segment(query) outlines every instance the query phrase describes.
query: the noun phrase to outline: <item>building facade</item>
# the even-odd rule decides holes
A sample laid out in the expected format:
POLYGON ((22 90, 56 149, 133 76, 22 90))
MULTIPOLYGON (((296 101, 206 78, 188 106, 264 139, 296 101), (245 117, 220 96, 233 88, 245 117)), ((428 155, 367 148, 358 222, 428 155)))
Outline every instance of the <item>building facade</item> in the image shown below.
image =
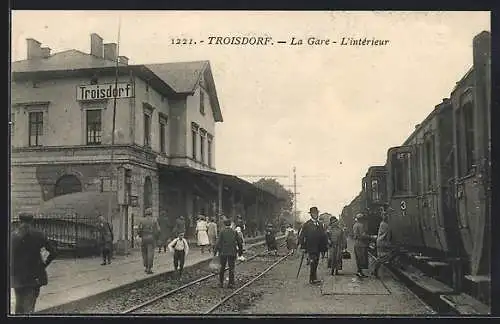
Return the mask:
POLYGON ((163 217, 163 224, 172 224, 177 217, 184 216, 192 226, 198 213, 209 215, 244 213, 256 203, 254 188, 240 179, 215 173, 215 125, 223 120, 209 61, 171 63, 147 65, 129 65, 126 56, 116 57, 116 43, 104 44, 100 35, 92 34, 90 55, 74 49, 53 54, 36 40, 28 39, 27 60, 12 62, 11 99, 11 211, 13 215, 26 208, 32 209, 58 196, 83 191, 116 192, 120 215, 110 216, 119 240, 129 240, 135 217, 141 217, 146 208, 152 208, 154 217, 163 217))

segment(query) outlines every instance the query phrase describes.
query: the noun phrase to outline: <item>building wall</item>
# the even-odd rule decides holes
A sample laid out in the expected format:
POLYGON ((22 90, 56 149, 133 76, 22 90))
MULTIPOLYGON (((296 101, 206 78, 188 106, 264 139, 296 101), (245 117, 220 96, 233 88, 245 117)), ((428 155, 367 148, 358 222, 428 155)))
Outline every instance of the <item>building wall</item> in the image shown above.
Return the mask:
MULTIPOLYGON (((76 100, 77 85, 90 84, 90 78, 65 78, 49 80, 38 81, 35 88, 32 81, 12 82, 12 111, 15 119, 12 147, 23 147, 28 146, 28 139, 29 111, 43 111, 43 133, 41 144, 45 146, 86 145, 86 109, 103 109, 102 144, 111 144, 111 138, 113 107, 113 100, 81 102, 76 100), (40 105, 20 106, 15 104, 24 103, 46 102, 50 102, 48 106, 40 105)), ((131 143, 129 126, 130 103, 131 99, 117 99, 115 143, 120 144, 131 143)), ((114 83, 114 77, 103 77, 99 79, 99 84, 114 83)), ((129 77, 120 77, 118 82, 129 82, 129 77)))
POLYGON ((170 122, 169 120, 170 128, 170 160, 172 164, 181 166, 184 162, 187 157, 187 140, 186 136, 187 132, 187 122, 186 103, 186 99, 177 99, 173 100, 170 100, 170 122))
POLYGON ((216 140, 215 133, 215 122, 207 91, 200 86, 198 86, 193 95, 187 97, 186 101, 187 105, 186 109, 187 115, 186 143, 187 147, 187 156, 190 158, 188 164, 191 167, 206 170, 215 170, 215 144, 216 140), (207 148, 208 146, 206 138, 204 147, 205 155, 205 159, 204 163, 200 163, 200 151, 201 145, 198 132, 198 134, 196 143, 197 157, 196 161, 192 159, 193 154, 192 137, 191 127, 192 123, 196 123, 201 128, 205 129, 207 133, 212 135, 212 151, 211 166, 209 168, 207 148), (200 111, 200 92, 204 91, 204 115, 200 111))
POLYGON ((144 113, 150 111, 144 104, 148 104, 152 107, 151 132, 151 148, 153 152, 160 153, 160 128, 159 124, 161 115, 167 117, 166 134, 166 151, 169 155, 169 137, 171 136, 170 125, 171 124, 169 115, 170 111, 168 99, 148 85, 142 79, 135 77, 135 130, 134 143, 140 146, 144 146, 144 113))

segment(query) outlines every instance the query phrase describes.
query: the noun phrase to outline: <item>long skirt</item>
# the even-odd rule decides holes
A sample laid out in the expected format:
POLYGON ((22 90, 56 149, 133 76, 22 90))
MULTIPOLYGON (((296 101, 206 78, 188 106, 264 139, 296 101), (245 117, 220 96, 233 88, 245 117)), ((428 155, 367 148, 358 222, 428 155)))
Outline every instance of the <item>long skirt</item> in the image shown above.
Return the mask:
POLYGON ((200 246, 210 245, 209 244, 209 239, 208 235, 206 231, 198 231, 197 238, 199 247, 200 246))
POLYGON ((329 254, 328 263, 329 267, 334 268, 332 269, 342 270, 342 264, 343 266, 342 257, 342 248, 341 250, 339 246, 331 246, 329 247, 328 256, 329 254))
POLYGON ((354 246, 354 252, 358 269, 368 269, 369 262, 368 261, 368 248, 366 247, 359 247, 354 246))

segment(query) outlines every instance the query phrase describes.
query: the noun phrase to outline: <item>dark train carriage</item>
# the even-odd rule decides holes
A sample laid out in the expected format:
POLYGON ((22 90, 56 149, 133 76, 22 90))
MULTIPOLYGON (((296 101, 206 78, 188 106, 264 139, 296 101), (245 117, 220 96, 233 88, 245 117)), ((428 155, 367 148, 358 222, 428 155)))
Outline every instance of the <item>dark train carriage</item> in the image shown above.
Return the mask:
POLYGON ((387 172, 385 166, 371 166, 362 181, 363 199, 364 199, 365 211, 368 217, 368 231, 370 235, 377 235, 379 224, 382 218, 381 215, 382 208, 384 208, 387 204, 386 177, 387 172))
POLYGON ((343 208, 340 218, 342 223, 346 226, 346 230, 348 235, 352 236, 352 232, 354 223, 354 219, 357 213, 365 212, 365 202, 361 191, 351 202, 351 203, 343 208))
POLYGON ((457 226, 454 220, 454 211, 450 181, 453 176, 453 152, 452 115, 451 103, 449 99, 444 99, 415 130, 405 143, 405 145, 414 147, 415 152, 416 166, 414 170, 414 177, 416 178, 415 189, 418 201, 418 222, 419 230, 415 228, 414 233, 420 236, 426 248, 419 251, 435 254, 443 254, 456 256, 460 254, 460 248, 456 237, 457 226))
POLYGON ((469 259, 469 270, 472 275, 490 275, 490 218, 491 193, 490 188, 490 130, 491 126, 490 113, 490 99, 491 85, 490 75, 491 53, 491 35, 487 32, 482 32, 473 39, 473 67, 458 83, 451 96, 453 108, 453 141, 456 149, 455 156, 455 193, 458 223, 461 237, 465 251, 469 259))
POLYGON ((418 196, 416 183, 417 179, 415 171, 418 165, 416 157, 416 151, 414 146, 408 145, 389 149, 387 162, 388 178, 387 185, 389 210, 388 214, 390 226, 396 230, 393 233, 393 238, 396 243, 408 246, 419 247, 425 246, 420 227, 418 196))

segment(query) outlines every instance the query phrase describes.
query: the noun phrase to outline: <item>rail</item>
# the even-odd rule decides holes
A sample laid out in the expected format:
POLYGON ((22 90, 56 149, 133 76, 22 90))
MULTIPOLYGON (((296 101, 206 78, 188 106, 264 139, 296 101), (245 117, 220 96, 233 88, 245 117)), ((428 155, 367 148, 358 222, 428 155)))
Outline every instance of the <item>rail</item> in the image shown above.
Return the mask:
POLYGON ((267 268, 257 276, 250 280, 242 286, 224 298, 219 302, 215 305, 205 312, 205 314, 209 314, 221 306, 226 302, 235 296, 241 291, 245 288, 253 283, 259 279, 276 266, 282 262, 291 255, 293 254, 291 252, 281 258, 267 268))
MULTIPOLYGON (((154 297, 140 304, 121 312, 121 314, 129 314, 146 307, 158 301, 175 294, 200 282, 205 281, 218 275, 218 273, 213 273, 202 277, 178 287, 168 291, 160 295, 154 297)), ((271 251, 266 251, 268 252, 260 253, 256 254, 248 258, 245 262, 250 261, 258 257, 270 255, 271 251)), ((278 247, 283 247, 287 244, 283 243, 278 247)), ((241 261, 236 264, 240 264, 243 262, 241 261)), ((225 268, 228 270, 228 267, 225 268)))

